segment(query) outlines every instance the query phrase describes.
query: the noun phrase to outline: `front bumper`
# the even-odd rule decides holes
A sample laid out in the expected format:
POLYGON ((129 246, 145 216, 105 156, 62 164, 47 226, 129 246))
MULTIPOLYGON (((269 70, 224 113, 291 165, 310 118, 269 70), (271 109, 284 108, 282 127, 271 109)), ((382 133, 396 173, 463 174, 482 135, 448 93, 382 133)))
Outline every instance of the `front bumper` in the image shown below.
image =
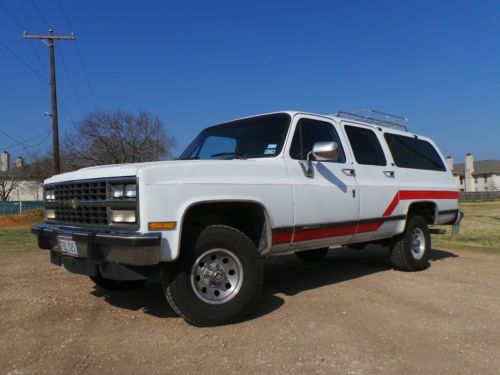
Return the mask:
POLYGON ((74 240, 78 251, 78 255, 77 259, 81 262, 101 263, 110 263, 137 266, 147 266, 160 264, 161 233, 145 233, 147 234, 134 233, 106 232, 98 230, 88 230, 81 228, 66 227, 48 224, 40 224, 31 228, 31 232, 37 236, 39 248, 51 250, 51 257, 68 258, 60 252, 58 241, 58 236, 69 237, 74 240))

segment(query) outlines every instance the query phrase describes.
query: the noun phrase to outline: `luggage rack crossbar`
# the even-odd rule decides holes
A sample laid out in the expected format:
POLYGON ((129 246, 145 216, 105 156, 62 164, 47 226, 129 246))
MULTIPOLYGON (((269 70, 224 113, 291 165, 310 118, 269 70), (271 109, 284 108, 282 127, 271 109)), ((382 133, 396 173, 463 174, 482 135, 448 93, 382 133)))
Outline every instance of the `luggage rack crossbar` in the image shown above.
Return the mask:
POLYGON ((340 111, 333 115, 342 118, 360 121, 372 124, 396 129, 401 130, 408 131, 407 125, 408 120, 405 116, 397 115, 392 114, 372 109, 364 109, 352 112, 340 111))

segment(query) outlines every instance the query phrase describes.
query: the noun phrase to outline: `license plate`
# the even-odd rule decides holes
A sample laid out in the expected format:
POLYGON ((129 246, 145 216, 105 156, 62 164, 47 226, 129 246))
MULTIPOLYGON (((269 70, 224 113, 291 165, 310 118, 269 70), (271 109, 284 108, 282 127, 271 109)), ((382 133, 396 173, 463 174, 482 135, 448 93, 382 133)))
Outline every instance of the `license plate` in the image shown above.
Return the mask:
POLYGON ((74 241, 69 237, 60 237, 62 236, 58 237, 59 245, 61 252, 61 253, 72 256, 77 257, 78 257, 78 253, 75 241, 74 241))

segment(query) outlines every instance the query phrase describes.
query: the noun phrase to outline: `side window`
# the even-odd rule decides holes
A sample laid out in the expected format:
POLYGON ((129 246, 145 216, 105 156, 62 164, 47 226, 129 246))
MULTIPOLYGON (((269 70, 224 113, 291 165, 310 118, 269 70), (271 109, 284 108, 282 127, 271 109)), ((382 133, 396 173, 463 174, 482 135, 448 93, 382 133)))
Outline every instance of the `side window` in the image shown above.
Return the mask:
POLYGON ((327 122, 326 122, 304 118, 300 119, 296 127, 290 150, 290 154, 291 158, 299 160, 306 160, 308 152, 312 151, 313 145, 318 142, 336 142, 339 148, 339 158, 334 162, 341 163, 345 163, 345 155, 338 135, 333 125, 327 122))
POLYGON ((374 132, 368 129, 352 126, 344 126, 357 163, 362 164, 369 165, 386 166, 386 159, 380 144, 376 135, 374 132))
POLYGON ((394 134, 386 133, 385 138, 393 157, 395 163, 398 167, 429 170, 442 171, 446 171, 446 168, 441 158, 433 146, 428 142, 420 139, 394 134))
POLYGON ((236 148, 236 140, 233 138, 224 137, 216 136, 211 136, 206 139, 201 148, 197 156, 201 158, 207 158, 216 153, 229 152, 227 153, 235 152, 236 148))

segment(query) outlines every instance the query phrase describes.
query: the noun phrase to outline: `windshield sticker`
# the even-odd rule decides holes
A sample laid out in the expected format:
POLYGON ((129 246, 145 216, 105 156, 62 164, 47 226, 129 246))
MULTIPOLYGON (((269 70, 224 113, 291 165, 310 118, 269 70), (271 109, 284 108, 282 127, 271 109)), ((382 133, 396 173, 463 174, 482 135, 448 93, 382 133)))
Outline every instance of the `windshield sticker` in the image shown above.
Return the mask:
POLYGON ((269 149, 275 149, 277 148, 277 144, 268 144, 266 148, 269 149))
POLYGON ((276 150, 277 149, 267 148, 264 153, 266 155, 270 155, 275 154, 276 150))

